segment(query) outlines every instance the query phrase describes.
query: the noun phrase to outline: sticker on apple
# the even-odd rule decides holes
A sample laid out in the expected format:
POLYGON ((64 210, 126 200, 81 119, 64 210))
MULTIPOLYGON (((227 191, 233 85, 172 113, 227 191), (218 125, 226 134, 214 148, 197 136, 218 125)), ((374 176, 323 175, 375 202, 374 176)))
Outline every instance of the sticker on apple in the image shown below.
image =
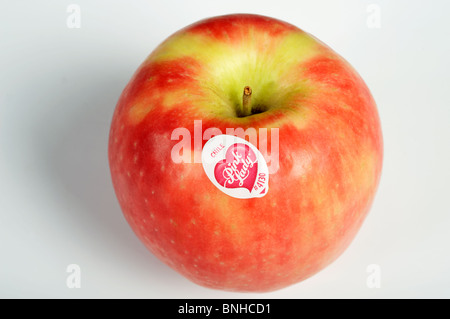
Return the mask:
POLYGON ((263 197, 267 194, 269 186, 269 177, 267 164, 263 156, 257 148, 252 144, 243 139, 236 136, 226 135, 217 135, 210 139, 203 148, 202 153, 202 164, 206 174, 212 183, 220 190, 231 197, 243 199, 263 197))

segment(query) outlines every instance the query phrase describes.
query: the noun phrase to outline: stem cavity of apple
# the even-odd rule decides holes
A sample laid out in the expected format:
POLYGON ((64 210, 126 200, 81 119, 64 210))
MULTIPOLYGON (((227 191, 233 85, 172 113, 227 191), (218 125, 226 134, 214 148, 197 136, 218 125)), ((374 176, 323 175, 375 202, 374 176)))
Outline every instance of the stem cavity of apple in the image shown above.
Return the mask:
POLYGON ((251 102, 252 90, 249 86, 245 86, 244 89, 243 94, 242 115, 243 117, 248 116, 252 114, 252 109, 251 102))

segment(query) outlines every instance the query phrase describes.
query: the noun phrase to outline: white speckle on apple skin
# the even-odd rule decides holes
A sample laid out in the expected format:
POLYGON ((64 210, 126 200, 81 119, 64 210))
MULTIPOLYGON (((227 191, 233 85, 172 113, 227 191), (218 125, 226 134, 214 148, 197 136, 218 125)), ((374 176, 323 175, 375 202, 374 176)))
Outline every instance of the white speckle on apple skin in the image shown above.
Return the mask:
POLYGON ((172 219, 170 219, 170 224, 173 226, 177 226, 177 223, 172 219))

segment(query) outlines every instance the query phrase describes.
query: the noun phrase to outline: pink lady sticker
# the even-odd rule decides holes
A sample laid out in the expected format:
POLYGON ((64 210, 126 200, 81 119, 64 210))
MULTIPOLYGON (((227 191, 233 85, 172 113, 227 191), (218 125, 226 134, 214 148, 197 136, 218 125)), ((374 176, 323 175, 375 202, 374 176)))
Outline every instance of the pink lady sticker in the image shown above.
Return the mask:
POLYGON ((229 135, 219 135, 210 139, 205 145, 202 151, 202 164, 207 176, 216 187, 226 194, 232 197, 245 199, 248 198, 263 197, 268 191, 268 187, 269 177, 267 164, 264 158, 257 148, 252 144, 241 138, 229 135))

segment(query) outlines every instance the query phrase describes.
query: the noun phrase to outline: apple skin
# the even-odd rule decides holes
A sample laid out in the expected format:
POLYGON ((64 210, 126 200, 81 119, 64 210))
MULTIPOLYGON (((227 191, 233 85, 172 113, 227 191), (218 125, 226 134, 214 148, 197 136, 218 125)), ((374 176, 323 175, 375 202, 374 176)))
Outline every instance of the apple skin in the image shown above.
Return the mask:
MULTIPOLYGON (((375 102, 363 80, 345 60, 316 38, 288 23, 268 17, 248 14, 235 14, 205 19, 176 32, 156 48, 137 70, 121 95, 112 120, 109 144, 109 162, 114 188, 125 218, 138 237, 152 253, 169 266, 197 284, 214 289, 245 292, 265 292, 280 289, 299 282, 313 275, 331 263, 350 245, 372 205, 381 174, 383 151, 382 132, 375 102), (172 130, 186 127, 194 138, 194 120, 202 120, 203 129, 215 127, 224 132, 226 128, 279 128, 279 170, 270 175, 268 194, 261 198, 237 199, 224 194, 209 181, 200 163, 173 163, 170 150, 178 141, 171 140, 172 130), (247 84, 253 89, 253 101, 266 107, 265 112, 238 118, 235 108, 247 84)), ((200 150, 191 142, 193 153, 200 150)), ((267 142, 269 151, 272 143, 268 138, 267 142)))

